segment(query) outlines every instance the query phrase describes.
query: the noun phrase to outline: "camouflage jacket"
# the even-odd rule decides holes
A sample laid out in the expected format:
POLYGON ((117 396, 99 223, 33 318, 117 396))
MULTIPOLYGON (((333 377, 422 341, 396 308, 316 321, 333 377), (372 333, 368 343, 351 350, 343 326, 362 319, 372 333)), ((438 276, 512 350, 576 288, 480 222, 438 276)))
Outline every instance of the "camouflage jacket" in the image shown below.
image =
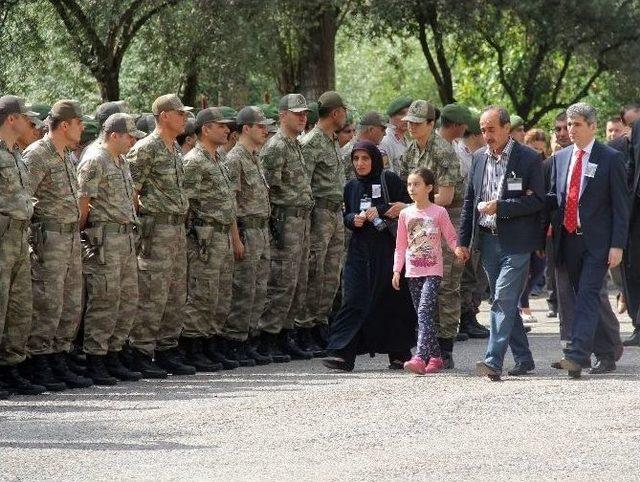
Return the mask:
POLYGON ((189 208, 196 217, 208 222, 215 222, 227 225, 234 221, 236 213, 234 195, 230 178, 227 169, 222 162, 221 156, 217 152, 214 159, 205 147, 198 143, 185 157, 185 175, 184 186, 189 202, 189 208))
POLYGON ((44 218, 63 223, 73 223, 79 220, 79 209, 77 201, 79 191, 76 168, 71 159, 71 151, 67 150, 63 158, 59 155, 50 137, 46 136, 27 147, 23 154, 30 177, 30 183, 33 191, 34 203, 34 218, 44 218))
POLYGON ((225 165, 228 170, 231 181, 232 189, 236 194, 236 201, 237 217, 253 216, 268 217, 270 214, 269 197, 269 188, 265 177, 260 166, 257 153, 250 153, 239 141, 227 155, 225 165))
POLYGON ((167 147, 156 129, 151 134, 137 142, 127 155, 135 190, 139 192, 140 214, 164 213, 178 215, 186 214, 188 206, 187 199, 183 188, 184 172, 182 151, 175 141, 170 151, 167 147))
POLYGON ((302 150, 314 198, 319 199, 326 199, 334 202, 341 203, 343 199, 343 190, 345 183, 345 170, 336 136, 331 137, 324 133, 317 124, 311 131, 304 135, 301 140, 302 150))
POLYGON ((278 206, 311 208, 313 204, 312 192, 305 168, 305 164, 299 140, 289 138, 279 129, 276 134, 269 140, 260 153, 260 158, 267 182, 270 187, 270 198, 272 204, 278 206))
POLYGON ((33 214, 33 203, 31 199, 31 193, 29 181, 29 174, 22 158, 17 150, 12 151, 8 149, 4 141, 0 140, 0 213, 11 218, 19 220, 29 220, 33 214))

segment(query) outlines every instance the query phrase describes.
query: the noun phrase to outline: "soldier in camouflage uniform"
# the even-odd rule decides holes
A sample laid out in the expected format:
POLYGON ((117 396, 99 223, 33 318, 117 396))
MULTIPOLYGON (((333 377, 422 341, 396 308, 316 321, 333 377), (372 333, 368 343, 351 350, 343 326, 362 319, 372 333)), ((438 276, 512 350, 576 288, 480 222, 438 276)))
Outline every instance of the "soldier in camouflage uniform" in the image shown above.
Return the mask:
POLYGON ((227 359, 219 348, 219 339, 229 311, 231 299, 233 264, 233 253, 230 242, 230 231, 235 222, 235 200, 230 179, 217 148, 227 142, 230 131, 228 126, 236 120, 224 117, 219 108, 207 108, 198 113, 195 123, 195 133, 198 138, 197 144, 185 157, 185 175, 184 186, 189 202, 191 228, 188 240, 188 294, 185 309, 185 319, 181 342, 187 354, 187 361, 201 371, 214 371, 222 368, 231 369, 239 367, 238 361, 227 359))
POLYGON ((145 133, 136 129, 133 117, 122 113, 112 114, 104 123, 100 140, 83 159, 78 172, 80 196, 80 224, 83 229, 82 239, 83 249, 83 272, 86 284, 86 306, 84 316, 84 351, 87 355, 87 375, 98 385, 115 385, 117 380, 134 381, 141 379, 141 373, 131 371, 122 365, 119 357, 137 313, 138 293, 138 283, 134 226, 138 221, 133 202, 133 184, 129 168, 123 157, 138 139, 144 137, 145 133))
POLYGON ((270 363, 272 359, 259 353, 253 340, 249 340, 250 335, 256 334, 265 303, 270 264, 269 230, 268 223, 270 213, 269 200, 269 189, 258 159, 258 154, 267 137, 267 126, 274 123, 265 117, 261 110, 254 106, 249 106, 240 110, 236 119, 237 129, 240 134, 237 144, 227 155, 226 163, 236 197, 237 219, 237 228, 232 230, 232 237, 235 260, 233 275, 233 291, 230 311, 223 330, 223 335, 226 340, 226 350, 227 358, 237 360, 243 367, 270 363))
MULTIPOLYGON (((313 354, 300 349, 294 336, 296 307, 305 303, 308 269, 310 224, 310 215, 313 204, 312 192, 305 168, 305 163, 297 136, 304 130, 309 110, 305 98, 299 94, 289 94, 282 97, 279 106, 280 128, 262 149, 260 158, 270 190, 271 212, 270 224, 271 232, 271 268, 267 291, 267 301, 260 323, 262 334, 261 353, 271 357, 276 362, 285 362, 291 359, 309 359, 313 354)), ((298 337, 305 338, 301 332, 298 337)))
POLYGON ((67 367, 67 357, 79 325, 81 314, 82 280, 81 249, 79 227, 78 186, 76 169, 71 160, 71 150, 80 140, 83 129, 82 111, 78 102, 71 100, 62 100, 54 103, 49 116, 49 133, 42 139, 30 145, 24 152, 25 162, 30 173, 30 181, 35 201, 34 214, 31 230, 33 307, 33 323, 27 347, 32 358, 33 381, 46 387, 50 390, 61 390, 65 388, 86 387, 92 385, 91 379, 78 376, 67 367))
POLYGON ((319 121, 311 131, 304 135, 301 141, 303 154, 315 202, 311 217, 310 249, 306 309, 296 320, 297 328, 307 329, 314 328, 316 338, 326 338, 326 329, 328 325, 328 316, 339 285, 340 270, 344 249, 344 231, 342 209, 343 190, 345 183, 344 169, 335 132, 341 129, 346 122, 347 106, 338 93, 330 91, 322 94, 318 100, 319 121))
MULTIPOLYGON (((464 192, 464 181, 460 171, 460 163, 451 145, 435 132, 434 125, 437 118, 435 106, 423 100, 415 100, 411 105, 403 120, 408 121, 408 129, 412 140, 400 160, 400 176, 405 181, 412 170, 418 167, 426 167, 434 172, 437 186, 436 203, 446 207, 453 225, 458 227, 464 192)), ((445 368, 453 368, 452 352, 460 317, 460 279, 465 264, 459 262, 451 251, 443 249, 443 279, 438 292, 438 319, 436 324, 439 342, 445 361, 445 368)))
POLYGON ((140 246, 138 256, 138 278, 139 292, 138 315, 130 333, 130 345, 133 349, 130 368, 142 373, 143 377, 164 378, 169 372, 175 375, 195 374, 195 367, 186 364, 178 346, 183 320, 183 308, 186 301, 187 263, 185 221, 188 205, 183 187, 184 173, 182 153, 175 139, 185 129, 186 113, 192 107, 185 107, 175 94, 167 94, 157 98, 152 105, 152 111, 156 119, 156 129, 146 137, 137 142, 127 155, 138 201, 138 213, 140 220, 140 246), (156 364, 151 360, 154 355, 156 364))
POLYGON ((80 162, 78 168, 87 155, 91 155, 93 147, 99 147, 101 139, 100 134, 104 132, 102 128, 107 119, 113 114, 120 113, 128 113, 129 109, 128 104, 124 101, 110 101, 100 104, 97 108, 94 116, 99 136, 85 148, 80 157, 80 162))
POLYGON ((10 390, 23 394, 39 394, 45 391, 45 387, 33 384, 20 375, 17 366, 26 359, 26 345, 31 324, 32 310, 32 298, 28 242, 28 227, 33 210, 27 169, 16 147, 18 138, 28 133, 30 128, 27 116, 29 114, 22 99, 14 96, 2 96, 0 100, 0 400, 7 399, 10 390))

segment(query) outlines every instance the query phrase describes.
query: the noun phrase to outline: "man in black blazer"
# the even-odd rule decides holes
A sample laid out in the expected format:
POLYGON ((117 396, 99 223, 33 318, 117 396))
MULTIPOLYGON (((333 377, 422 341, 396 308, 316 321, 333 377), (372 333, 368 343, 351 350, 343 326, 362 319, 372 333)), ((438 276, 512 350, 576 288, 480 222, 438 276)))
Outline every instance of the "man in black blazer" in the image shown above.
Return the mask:
POLYGON ((624 163, 621 153, 595 140, 596 125, 596 110, 586 103, 577 103, 567 109, 568 124, 572 145, 554 154, 549 193, 547 197, 548 208, 553 211, 551 218, 558 269, 566 269, 575 298, 575 309, 570 342, 565 350, 565 356, 555 366, 568 370, 570 376, 576 378, 580 376, 582 368, 590 366, 590 360, 600 317, 600 292, 607 270, 620 264, 627 237, 629 213, 628 193, 624 163))
POLYGON ((468 258, 470 246, 480 250, 481 261, 488 277, 493 301, 490 314, 491 329, 485 359, 476 363, 476 373, 495 381, 500 379, 506 350, 510 347, 516 363, 515 367, 509 371, 509 375, 523 375, 534 369, 534 363, 518 307, 518 303, 528 275, 530 255, 535 250, 543 249, 543 233, 540 215, 544 207, 545 192, 542 165, 535 151, 514 141, 510 136, 509 114, 503 107, 489 106, 483 112, 480 119, 481 132, 488 147, 479 149, 474 154, 462 211, 459 243, 468 258))

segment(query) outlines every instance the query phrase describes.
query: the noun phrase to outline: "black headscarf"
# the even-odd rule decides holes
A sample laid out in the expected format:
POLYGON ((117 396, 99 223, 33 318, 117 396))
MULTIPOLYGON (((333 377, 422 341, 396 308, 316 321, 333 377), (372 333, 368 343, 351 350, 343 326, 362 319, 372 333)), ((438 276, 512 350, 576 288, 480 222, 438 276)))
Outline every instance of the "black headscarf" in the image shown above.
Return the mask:
POLYGON ((355 143, 351 152, 351 161, 353 165, 353 156, 355 151, 362 150, 367 152, 371 159, 371 170, 369 174, 365 176, 358 175, 354 168, 357 178, 362 181, 374 182, 379 179, 384 167, 383 162, 382 155, 377 146, 373 143, 367 140, 362 140, 355 143))

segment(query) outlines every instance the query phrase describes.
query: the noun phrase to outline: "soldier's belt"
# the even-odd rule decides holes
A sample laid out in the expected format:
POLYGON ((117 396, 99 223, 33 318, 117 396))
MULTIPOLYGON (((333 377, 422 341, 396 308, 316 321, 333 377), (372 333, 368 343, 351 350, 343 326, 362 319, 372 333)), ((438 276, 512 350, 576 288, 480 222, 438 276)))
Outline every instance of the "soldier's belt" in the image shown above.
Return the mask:
POLYGON ((86 227, 90 228, 99 226, 103 227, 105 233, 112 233, 121 234, 132 233, 134 230, 134 224, 130 223, 126 224, 113 223, 105 222, 107 223, 96 222, 94 223, 88 223, 86 227))
POLYGON ((337 202, 331 201, 327 199, 316 199, 315 202, 315 206, 313 207, 317 208, 326 209, 331 211, 336 212, 342 209, 342 204, 341 202, 337 202))
POLYGON ((57 232, 61 234, 66 234, 73 233, 78 231, 78 226, 77 222, 69 223, 61 223, 56 221, 44 219, 38 219, 33 222, 40 222, 44 231, 57 232))
POLYGON ((31 222, 30 220, 19 220, 12 218, 8 216, 5 216, 5 218, 8 218, 7 231, 12 230, 23 231, 25 230, 30 226, 31 222))
POLYGON ((276 217, 279 215, 283 215, 287 217, 306 217, 310 212, 312 208, 300 207, 283 207, 274 205, 272 211, 273 209, 273 213, 276 217))
POLYGON ((204 227, 208 227, 212 228, 214 232, 223 233, 228 233, 230 230, 231 224, 224 224, 213 221, 207 221, 200 219, 193 219, 193 226, 204 227))
POLYGON ((147 216, 153 217, 156 225, 180 225, 185 223, 185 215, 175 214, 158 213, 156 214, 150 214, 147 216))
POLYGON ((238 222, 245 228, 252 228, 261 229, 267 227, 268 219, 264 217, 252 216, 242 217, 238 218, 238 222))

